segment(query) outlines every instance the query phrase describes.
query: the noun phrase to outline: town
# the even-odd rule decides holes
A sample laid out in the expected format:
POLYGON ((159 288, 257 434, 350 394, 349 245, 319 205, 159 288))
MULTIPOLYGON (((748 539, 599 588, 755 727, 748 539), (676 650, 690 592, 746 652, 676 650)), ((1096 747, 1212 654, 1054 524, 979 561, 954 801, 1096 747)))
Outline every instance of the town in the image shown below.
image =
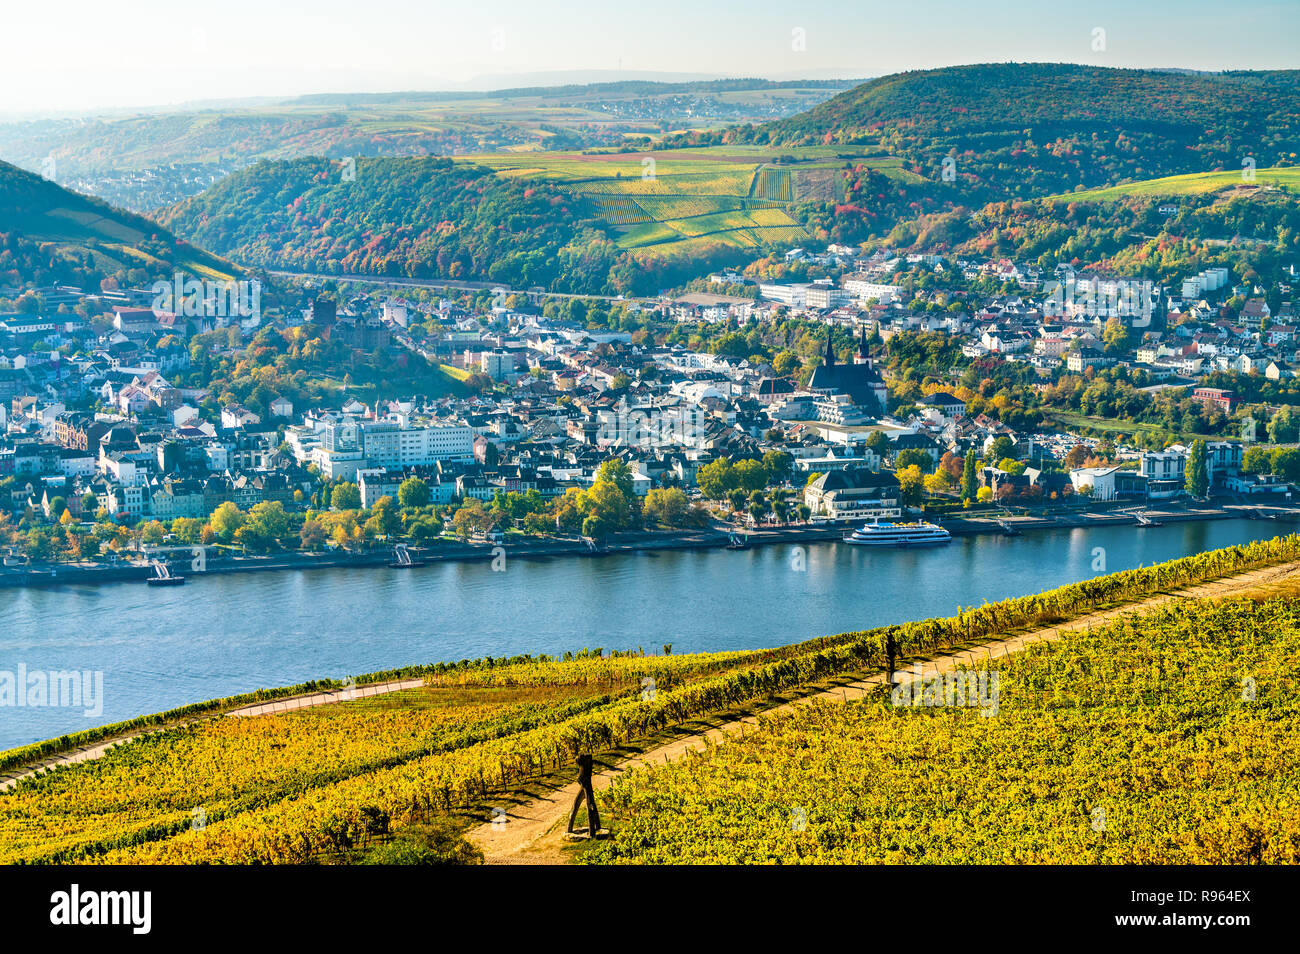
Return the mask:
POLYGON ((38 567, 144 558, 169 547, 214 546, 232 553, 333 552, 434 546, 443 538, 491 544, 542 538, 579 540, 594 550, 619 533, 829 526, 916 514, 997 520, 1138 506, 1216 504, 1287 507, 1300 472, 1296 419, 1285 400, 1300 354, 1291 284, 1265 288, 1211 267, 1170 288, 1059 267, 1047 275, 1031 265, 832 246, 820 253, 791 249, 783 262, 818 276, 805 281, 755 281, 735 270, 711 275, 704 291, 613 303, 620 319, 600 322, 582 305, 495 285, 480 292, 350 289, 346 297, 296 288, 270 309, 201 307, 136 291, 87 296, 77 289, 8 290, 16 310, 0 316, 0 486, 8 512, 0 527, 8 578, 30 580, 38 567), (311 404, 259 384, 243 400, 224 400, 195 364, 244 360, 271 336, 292 338, 301 355, 324 342, 398 364, 427 363, 458 385, 459 393, 352 396, 344 383, 334 403, 311 404))
MULTIPOLYGON (((1300 92, 1294 12, 1275 2, 1130 4, 689 6, 378 3, 19 4, 9 14, 0 128, 0 871, 12 869, 10 936, 93 924, 125 936, 310 935, 322 904, 396 921, 439 880, 380 868, 485 866, 472 888, 512 867, 631 866, 890 866, 885 908, 914 906, 913 866, 931 894, 993 905, 1003 937, 1116 936, 1154 925, 1236 932, 1270 923, 1268 879, 1300 862, 1300 92), (1132 884, 1135 866, 1179 868, 1175 892, 1132 884), (88 891, 77 865, 97 865, 115 879, 88 891), (997 869, 984 890, 959 866, 997 869)), ((509 921, 552 903, 509 902, 509 921)))

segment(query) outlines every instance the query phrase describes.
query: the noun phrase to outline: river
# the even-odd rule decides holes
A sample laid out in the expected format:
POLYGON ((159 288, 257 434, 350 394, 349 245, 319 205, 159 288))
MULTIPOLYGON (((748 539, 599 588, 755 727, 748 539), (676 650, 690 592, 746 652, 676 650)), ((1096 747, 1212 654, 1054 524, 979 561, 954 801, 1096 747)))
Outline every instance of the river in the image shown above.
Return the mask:
POLYGON ((139 583, 0 590, 0 678, 6 673, 75 669, 103 674, 103 712, 87 714, 84 707, 0 706, 0 750, 214 697, 328 677, 337 678, 424 662, 592 648, 691 651, 765 647, 894 622, 951 614, 957 608, 1039 591, 1097 575, 1272 536, 1283 528, 1267 522, 1231 520, 1182 523, 1143 529, 1128 526, 1031 532, 1019 537, 967 536, 936 550, 871 550, 838 543, 768 546, 745 551, 703 550, 644 552, 598 558, 514 559, 498 572, 487 563, 436 563, 417 569, 322 569, 193 577, 183 587, 155 588, 139 583))

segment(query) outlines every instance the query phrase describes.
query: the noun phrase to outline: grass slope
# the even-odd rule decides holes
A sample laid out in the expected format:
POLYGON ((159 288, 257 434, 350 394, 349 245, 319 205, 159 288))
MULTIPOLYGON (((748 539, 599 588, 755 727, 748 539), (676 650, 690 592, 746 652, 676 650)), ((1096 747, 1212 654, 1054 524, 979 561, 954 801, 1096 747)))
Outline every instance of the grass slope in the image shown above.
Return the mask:
POLYGON ((1133 197, 1171 197, 1223 192, 1228 190, 1243 191, 1272 186, 1300 190, 1300 167, 1277 167, 1254 170, 1254 179, 1246 180, 1241 170, 1232 170, 1187 174, 1125 183, 1110 187, 1052 196, 1049 202, 1112 201, 1133 197))

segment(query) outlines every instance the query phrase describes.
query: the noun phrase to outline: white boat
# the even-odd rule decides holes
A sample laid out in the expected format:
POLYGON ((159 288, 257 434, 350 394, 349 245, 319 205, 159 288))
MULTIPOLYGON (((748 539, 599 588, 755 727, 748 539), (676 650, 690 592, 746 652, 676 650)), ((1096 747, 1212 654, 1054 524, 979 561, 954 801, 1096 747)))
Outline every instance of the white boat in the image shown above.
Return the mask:
POLYGON ((937 546, 949 543, 951 539, 951 533, 940 526, 926 522, 898 523, 876 521, 865 525, 844 537, 844 542, 855 545, 876 546, 907 547, 937 546))

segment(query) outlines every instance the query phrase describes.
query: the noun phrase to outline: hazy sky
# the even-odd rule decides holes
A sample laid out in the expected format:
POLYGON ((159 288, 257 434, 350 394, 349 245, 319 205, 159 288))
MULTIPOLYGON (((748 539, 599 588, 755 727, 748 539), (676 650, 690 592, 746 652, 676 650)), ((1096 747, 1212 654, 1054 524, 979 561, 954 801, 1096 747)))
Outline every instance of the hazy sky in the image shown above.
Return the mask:
POLYGON ((663 71, 754 76, 826 75, 859 76, 962 63, 1008 61, 1065 61, 1120 66, 1175 66, 1202 69, 1300 67, 1300 0, 1097 0, 1065 3, 1024 0, 784 0, 572 0, 564 4, 530 0, 0 0, 0 111, 144 106, 211 98, 332 92, 446 88, 485 75, 561 70, 663 71), (1104 49, 1095 49, 1097 29, 1104 30, 1104 49))

